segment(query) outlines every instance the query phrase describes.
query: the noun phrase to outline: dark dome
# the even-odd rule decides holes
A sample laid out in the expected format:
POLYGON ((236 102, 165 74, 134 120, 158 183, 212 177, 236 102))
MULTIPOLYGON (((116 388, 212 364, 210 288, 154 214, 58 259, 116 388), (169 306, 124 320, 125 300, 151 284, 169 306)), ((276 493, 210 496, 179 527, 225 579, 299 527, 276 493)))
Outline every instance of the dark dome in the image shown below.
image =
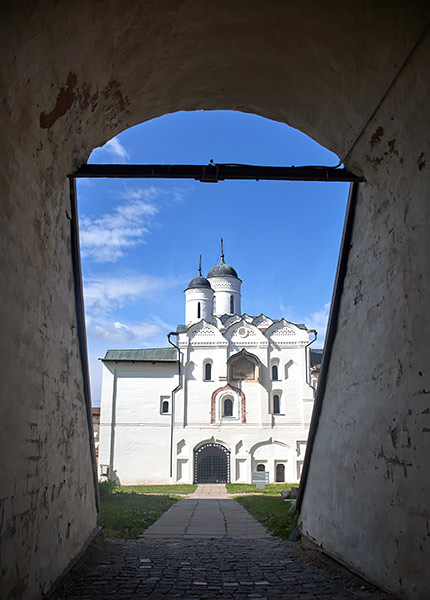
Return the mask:
POLYGON ((226 276, 238 278, 237 273, 234 268, 228 265, 224 261, 223 255, 219 264, 214 266, 209 272, 207 277, 224 277, 226 276))
POLYGON ((210 282, 204 277, 200 275, 190 281, 190 282, 187 289, 194 288, 211 288, 210 282))

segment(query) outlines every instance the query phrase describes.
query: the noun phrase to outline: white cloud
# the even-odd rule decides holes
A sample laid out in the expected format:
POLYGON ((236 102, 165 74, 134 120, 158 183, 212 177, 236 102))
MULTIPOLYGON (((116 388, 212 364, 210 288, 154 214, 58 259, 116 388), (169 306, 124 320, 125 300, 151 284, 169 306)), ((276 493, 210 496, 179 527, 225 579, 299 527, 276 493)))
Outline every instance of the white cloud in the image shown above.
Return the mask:
POLYGON ((304 321, 309 329, 316 329, 318 333, 318 338, 315 344, 316 347, 322 347, 325 341, 327 326, 331 303, 329 302, 324 304, 321 308, 317 310, 307 317, 305 317, 304 321))
POLYGON ((100 148, 96 149, 95 152, 107 152, 109 156, 113 161, 111 162, 124 163, 130 160, 130 155, 126 149, 121 143, 118 138, 119 137, 114 137, 104 145, 100 148))
POLYGON ((155 277, 143 274, 128 274, 121 276, 100 275, 84 278, 84 293, 86 310, 91 314, 109 314, 128 303, 141 299, 154 299, 162 292, 184 281, 166 277, 155 277))
POLYGON ((145 238, 154 224, 154 219, 159 213, 159 208, 155 202, 163 199, 165 205, 181 202, 184 198, 184 192, 180 190, 165 190, 154 186, 146 187, 126 187, 118 196, 123 202, 114 207, 111 213, 106 213, 96 217, 83 214, 80 218, 80 242, 82 258, 100 263, 115 262, 126 255, 128 249, 145 243, 145 238))
POLYGON ((112 213, 102 215, 96 218, 84 215, 80 218, 80 241, 82 258, 91 259, 97 262, 114 262, 125 256, 127 249, 144 243, 145 236, 148 232, 154 216, 158 213, 158 209, 150 199, 157 195, 153 188, 140 190, 138 199, 136 191, 131 197, 131 201, 116 206, 112 213))
POLYGON ((87 315, 86 321, 89 344, 89 360, 92 402, 96 407, 100 405, 102 381, 102 364, 99 359, 105 355, 107 349, 124 348, 168 347, 167 334, 172 328, 155 316, 151 316, 148 320, 136 323, 111 320, 107 318, 97 318, 87 315))
POLYGON ((281 304, 280 307, 283 314, 287 314, 293 323, 304 323, 308 329, 314 329, 318 332, 317 342, 313 345, 318 348, 324 345, 330 308, 331 303, 327 302, 311 314, 305 315, 299 313, 291 306, 287 307, 281 304))
POLYGON ((112 322, 106 321, 95 321, 92 319, 87 319, 87 333, 90 338, 101 340, 107 340, 109 347, 121 344, 135 345, 136 344, 143 344, 149 340, 163 334, 163 329, 158 323, 150 322, 130 323, 126 324, 119 321, 112 322))

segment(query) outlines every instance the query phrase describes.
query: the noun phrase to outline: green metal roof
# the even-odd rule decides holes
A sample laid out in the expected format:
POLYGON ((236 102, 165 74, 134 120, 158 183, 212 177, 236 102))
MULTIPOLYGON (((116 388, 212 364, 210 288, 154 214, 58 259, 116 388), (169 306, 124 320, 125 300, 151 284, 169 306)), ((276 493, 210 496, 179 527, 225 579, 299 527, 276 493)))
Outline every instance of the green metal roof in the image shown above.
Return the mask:
POLYGON ((226 264, 223 259, 219 264, 214 266, 209 272, 207 278, 217 277, 231 277, 238 278, 237 273, 234 268, 226 264))
POLYGON ((190 282, 187 289, 198 288, 207 288, 211 289, 211 287, 210 283, 207 279, 202 276, 199 275, 190 281, 190 282))
POLYGON ((131 361, 135 362, 139 361, 144 362, 177 362, 178 358, 176 348, 149 348, 147 349, 112 350, 107 351, 105 356, 101 361, 131 361))

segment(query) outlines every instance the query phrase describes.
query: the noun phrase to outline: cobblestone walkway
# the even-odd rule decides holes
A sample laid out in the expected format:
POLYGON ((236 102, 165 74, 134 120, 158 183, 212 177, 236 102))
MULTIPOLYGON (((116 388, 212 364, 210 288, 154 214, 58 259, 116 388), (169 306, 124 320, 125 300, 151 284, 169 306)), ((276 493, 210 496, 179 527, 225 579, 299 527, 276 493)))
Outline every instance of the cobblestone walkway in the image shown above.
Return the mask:
POLYGON ((213 540, 158 541, 147 539, 132 541, 107 541, 111 551, 103 561, 85 574, 65 582, 54 598, 72 600, 92 600, 113 598, 125 600, 174 598, 193 600, 218 598, 227 599, 251 598, 255 599, 322 600, 388 600, 389 596, 373 588, 347 573, 340 573, 312 563, 307 556, 297 545, 274 538, 266 540, 241 540, 225 538, 213 540))
POLYGON ((394 600, 390 596, 376 589, 330 561, 323 561, 315 551, 305 551, 299 545, 270 536, 260 525, 253 530, 258 533, 253 537, 248 535, 256 521, 234 501, 221 494, 221 500, 201 490, 196 497, 180 501, 161 518, 165 522, 158 528, 148 529, 146 534, 136 541, 106 540, 90 559, 83 559, 51 598, 55 600, 95 600, 112 598, 124 600, 175 598, 194 600, 217 598, 232 599, 344 600, 394 600), (226 520, 237 518, 242 510, 246 513, 242 528, 230 529, 235 535, 229 535, 229 526, 226 520), (180 524, 170 537, 166 533, 166 529, 179 520, 180 524), (227 503, 231 505, 220 519, 222 509, 215 506, 227 503), (213 505, 209 511, 205 501, 213 505))

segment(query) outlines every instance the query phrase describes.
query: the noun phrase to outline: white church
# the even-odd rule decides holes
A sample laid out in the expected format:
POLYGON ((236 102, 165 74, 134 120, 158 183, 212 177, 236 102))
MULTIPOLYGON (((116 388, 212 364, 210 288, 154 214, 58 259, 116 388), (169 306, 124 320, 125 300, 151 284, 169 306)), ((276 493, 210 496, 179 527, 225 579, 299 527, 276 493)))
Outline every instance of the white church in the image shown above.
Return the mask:
POLYGON ((318 354, 311 354, 310 345, 316 338, 316 332, 283 319, 275 320, 263 315, 251 316, 241 311, 241 282, 234 268, 226 264, 221 248, 221 261, 203 278, 200 266, 198 276, 191 280, 185 292, 185 323, 168 335, 170 347, 146 349, 108 350, 103 360, 103 375, 100 428, 99 462, 100 476, 115 479, 122 485, 152 483, 250 483, 252 471, 265 471, 268 482, 297 482, 300 478, 313 406, 318 364, 318 354))

